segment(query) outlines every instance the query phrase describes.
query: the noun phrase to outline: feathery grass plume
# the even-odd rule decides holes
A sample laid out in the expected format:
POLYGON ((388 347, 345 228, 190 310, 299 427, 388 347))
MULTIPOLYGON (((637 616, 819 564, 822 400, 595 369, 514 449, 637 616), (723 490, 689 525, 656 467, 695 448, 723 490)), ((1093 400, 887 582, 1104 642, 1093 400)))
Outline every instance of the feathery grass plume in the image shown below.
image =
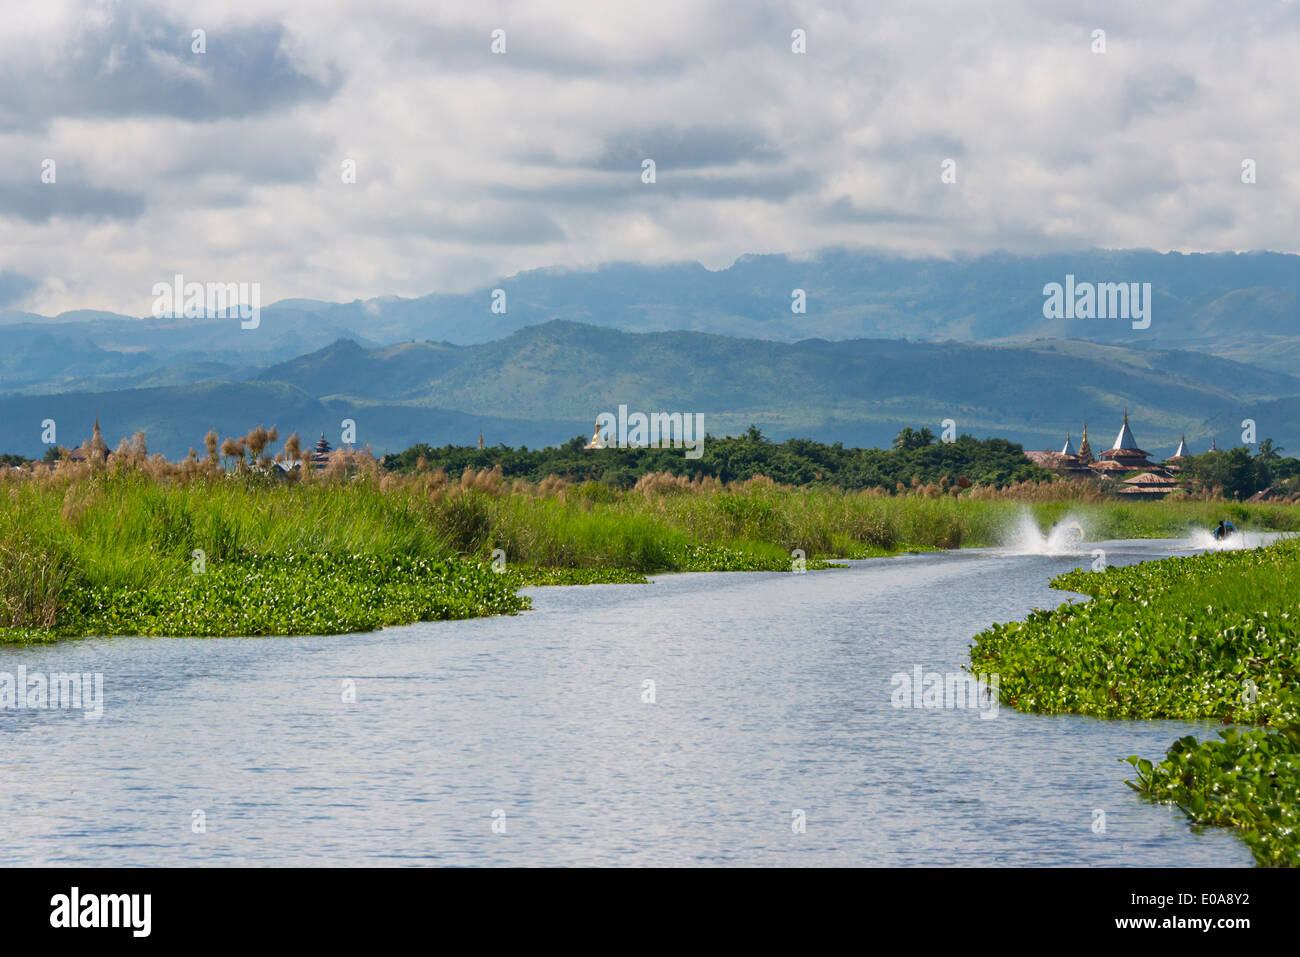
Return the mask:
POLYGON ((207 457, 209 462, 215 465, 219 462, 219 436, 215 429, 211 429, 205 436, 204 441, 207 457))
POLYGON ((229 460, 234 460, 236 470, 242 471, 244 463, 244 454, 245 446, 243 440, 239 440, 232 437, 227 437, 221 445, 221 454, 229 460))
POLYGON ((426 497, 436 502, 444 494, 449 484, 449 479, 446 472, 441 466, 434 470, 417 477, 416 481, 422 488, 426 497))
POLYGON ((564 479, 558 476, 552 475, 548 475, 538 484, 538 495, 545 497, 557 497, 563 499, 570 484, 564 479))
POLYGON ((270 433, 259 424, 248 432, 244 438, 243 443, 251 454, 253 460, 260 459, 270 440, 270 433))
POLYGON ((348 475, 352 464, 353 453, 343 449, 335 449, 329 455, 327 463, 323 473, 325 477, 333 481, 340 481, 348 475))
POLYGON ((692 488, 690 479, 685 476, 680 476, 670 472, 649 472, 642 475, 634 485, 632 491, 649 496, 676 493, 689 492, 692 488))

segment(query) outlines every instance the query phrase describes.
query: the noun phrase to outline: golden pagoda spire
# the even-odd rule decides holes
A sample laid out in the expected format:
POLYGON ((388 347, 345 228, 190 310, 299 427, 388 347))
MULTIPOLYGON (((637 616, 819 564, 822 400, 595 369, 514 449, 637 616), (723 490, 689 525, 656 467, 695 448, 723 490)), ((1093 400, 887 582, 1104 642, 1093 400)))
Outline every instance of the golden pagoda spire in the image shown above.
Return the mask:
POLYGON ((1085 463, 1091 463, 1094 458, 1088 438, 1086 421, 1084 421, 1081 442, 1077 454, 1079 459, 1085 463))

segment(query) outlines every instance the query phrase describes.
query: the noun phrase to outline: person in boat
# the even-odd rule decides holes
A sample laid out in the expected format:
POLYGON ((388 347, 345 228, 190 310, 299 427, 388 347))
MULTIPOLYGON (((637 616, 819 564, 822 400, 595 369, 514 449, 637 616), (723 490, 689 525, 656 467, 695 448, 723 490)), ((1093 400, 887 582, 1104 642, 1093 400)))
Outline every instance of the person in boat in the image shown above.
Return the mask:
POLYGON ((1236 532, 1235 526, 1229 521, 1225 520, 1221 520, 1213 533, 1216 540, 1222 541, 1232 534, 1236 532))

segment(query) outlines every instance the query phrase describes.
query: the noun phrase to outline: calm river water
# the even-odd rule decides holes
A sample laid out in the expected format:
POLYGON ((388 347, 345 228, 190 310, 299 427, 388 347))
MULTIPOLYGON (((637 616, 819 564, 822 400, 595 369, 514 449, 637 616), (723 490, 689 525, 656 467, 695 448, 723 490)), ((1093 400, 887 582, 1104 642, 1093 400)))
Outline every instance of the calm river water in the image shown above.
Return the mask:
MULTIPOLYGON (((79 711, 0 710, 0 864, 519 865, 1250 865, 1250 853, 1227 832, 1194 833, 1176 810, 1145 804, 1123 784, 1129 753, 1156 758, 1181 734, 1213 735, 1209 723, 1103 721, 1086 718, 892 707, 892 675, 961 670, 972 634, 1065 599, 1046 585, 1050 575, 1091 562, 1090 544, 1077 556, 974 550, 855 562, 850 569, 794 574, 694 574, 663 577, 648 585, 531 589, 535 610, 514 617, 420 624, 369 634, 309 638, 92 640, 27 650, 0 649, 0 673, 103 672, 103 718, 87 721, 79 711)), ((1171 554, 1179 542, 1102 542, 1111 565, 1171 554)))

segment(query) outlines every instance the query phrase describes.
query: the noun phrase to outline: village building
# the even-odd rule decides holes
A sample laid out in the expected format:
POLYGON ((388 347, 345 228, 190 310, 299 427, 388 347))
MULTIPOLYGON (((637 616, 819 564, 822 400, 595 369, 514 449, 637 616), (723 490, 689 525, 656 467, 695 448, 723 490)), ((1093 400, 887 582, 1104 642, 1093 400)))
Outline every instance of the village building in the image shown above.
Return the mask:
POLYGON ((1137 471, 1141 473, 1124 480, 1116 493, 1127 498, 1160 499, 1181 486, 1172 473, 1179 470, 1175 460, 1189 456, 1184 436, 1167 467, 1151 461, 1147 452, 1139 447, 1125 411, 1121 427, 1111 447, 1094 458, 1085 422, 1080 443, 1075 447, 1072 433, 1068 433, 1060 450, 1026 450, 1025 455, 1036 464, 1059 475, 1075 478, 1116 479, 1137 471))
POLYGON ((1174 453, 1165 460, 1164 465, 1164 470, 1170 473, 1174 473, 1181 470, 1181 460, 1190 457, 1191 453, 1186 443, 1185 436, 1180 436, 1180 441, 1177 448, 1174 453))
POLYGON ((1141 469, 1154 467, 1155 463, 1149 462, 1149 454, 1138 446, 1128 423, 1127 411, 1125 411, 1122 426, 1111 448, 1102 452, 1098 457, 1101 462, 1115 462, 1127 469, 1141 469))
POLYGON ((323 432, 309 455, 309 459, 314 467, 319 470, 325 469, 328 465, 333 451, 323 432))
POLYGON ((1153 472, 1144 472, 1126 479, 1122 483, 1124 487, 1118 490, 1117 494, 1127 499, 1156 500, 1162 499, 1181 486, 1178 481, 1170 476, 1153 472))

